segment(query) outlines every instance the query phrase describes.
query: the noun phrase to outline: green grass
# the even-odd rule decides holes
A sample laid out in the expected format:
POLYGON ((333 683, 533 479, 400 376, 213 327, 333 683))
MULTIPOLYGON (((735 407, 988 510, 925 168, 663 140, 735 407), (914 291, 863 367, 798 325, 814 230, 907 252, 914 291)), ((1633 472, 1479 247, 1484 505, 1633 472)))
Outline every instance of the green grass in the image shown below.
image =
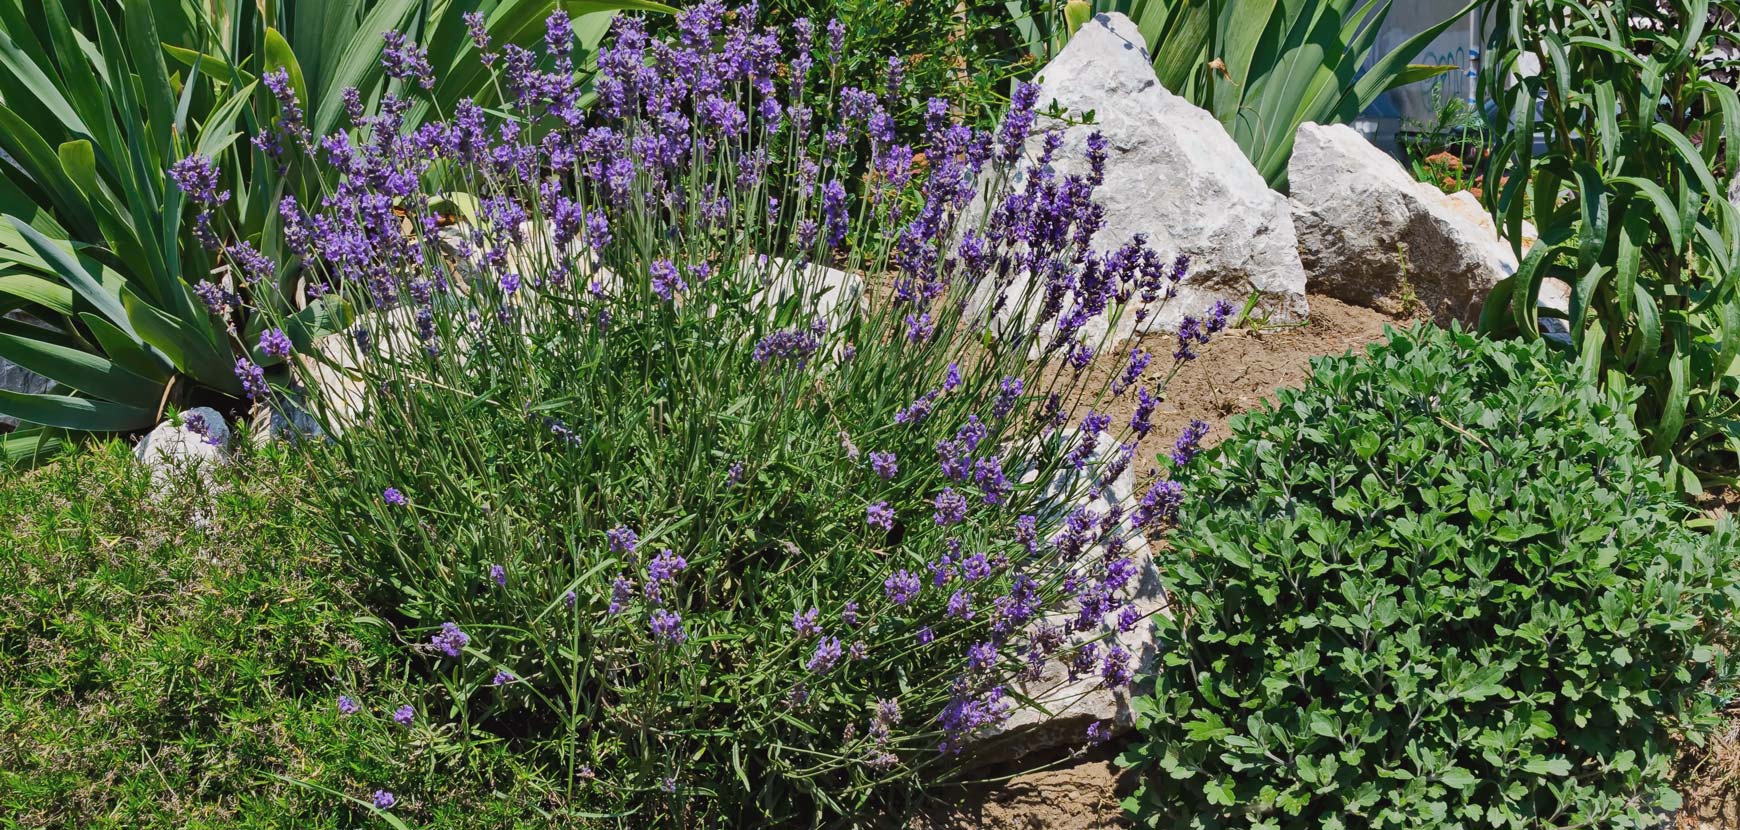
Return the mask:
POLYGON ((547 785, 511 764, 504 746, 489 742, 460 743, 450 727, 433 727, 417 680, 406 668, 392 627, 370 616, 359 600, 367 586, 341 555, 312 543, 297 503, 302 479, 277 452, 254 453, 208 483, 187 475, 156 493, 123 444, 113 443, 78 452, 39 470, 0 484, 0 828, 388 827, 392 822, 358 801, 385 787, 399 796, 393 817, 410 827, 503 827, 538 818, 547 785), (418 720, 409 730, 393 723, 389 713, 403 702, 417 707, 418 720), (340 692, 358 697, 366 711, 344 718, 335 708, 340 692))

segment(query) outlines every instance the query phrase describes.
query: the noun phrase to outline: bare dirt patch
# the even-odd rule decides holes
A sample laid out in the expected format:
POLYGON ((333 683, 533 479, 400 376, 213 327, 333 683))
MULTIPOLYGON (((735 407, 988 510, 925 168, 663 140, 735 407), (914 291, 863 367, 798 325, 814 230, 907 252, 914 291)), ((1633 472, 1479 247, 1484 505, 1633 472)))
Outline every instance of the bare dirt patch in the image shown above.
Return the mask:
POLYGON ((1679 830, 1732 830, 1740 827, 1740 711, 1730 711, 1727 723, 1708 738, 1706 745, 1702 750, 1688 750, 1681 759, 1680 778, 1677 787, 1684 799, 1684 806, 1676 817, 1675 827, 1679 830))
POLYGON ((1002 782, 964 785, 951 792, 938 793, 942 803, 926 812, 910 825, 908 830, 1112 830, 1129 826, 1118 803, 1136 787, 1134 774, 1115 765, 1115 751, 1108 748, 1061 767, 1020 774, 1002 782))
MULTIPOLYGON (((1312 358, 1341 355, 1383 340, 1385 327, 1411 324, 1370 309, 1349 305, 1333 298, 1309 296, 1310 319, 1302 325, 1273 328, 1242 327, 1230 329, 1203 346, 1197 359, 1184 365, 1168 386, 1153 421, 1160 437, 1175 436, 1194 418, 1210 423, 1209 445, 1229 436, 1228 422, 1230 417, 1251 409, 1283 387, 1298 386, 1308 377, 1312 358)), ((1157 355, 1157 360, 1169 360, 1177 344, 1173 335, 1155 334, 1142 337, 1141 347, 1157 355)), ((1118 400, 1113 422, 1127 418, 1135 403, 1127 398, 1118 400)))

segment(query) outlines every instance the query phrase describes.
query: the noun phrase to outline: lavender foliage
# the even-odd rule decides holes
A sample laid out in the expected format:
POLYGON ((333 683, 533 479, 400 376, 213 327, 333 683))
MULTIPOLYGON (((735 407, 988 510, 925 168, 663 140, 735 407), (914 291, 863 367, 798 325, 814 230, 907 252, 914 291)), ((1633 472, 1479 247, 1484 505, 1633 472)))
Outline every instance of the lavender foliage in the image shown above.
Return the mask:
MULTIPOLYGON (((943 767, 1022 704, 1034 665, 1060 661, 1109 686, 1128 684, 1137 664, 1112 638, 1134 626, 1132 555, 1177 516, 1183 490, 1145 472, 1141 499, 1093 506, 1096 476, 1117 477, 1143 452, 1167 371, 1164 348, 1090 337, 1095 322, 1156 316, 1182 272, 1139 238, 1108 252, 1090 246, 1106 217, 1091 197, 1104 172, 1104 141, 1090 142, 1088 177, 1023 164, 1063 150, 1044 134, 1036 86, 1022 84, 1003 125, 989 132, 950 122, 946 101, 924 107, 924 141, 904 144, 890 107, 903 67, 889 64, 886 90, 836 85, 836 61, 848 33, 833 25, 772 28, 756 9, 706 0, 683 10, 667 39, 633 16, 619 16, 585 89, 577 81, 575 24, 558 13, 537 49, 492 41, 481 18, 468 19, 468 37, 504 99, 459 102, 445 118, 406 128, 418 95, 440 82, 411 38, 388 36, 381 65, 397 89, 337 133, 277 144, 331 171, 333 187, 316 202, 281 202, 282 251, 363 317, 350 355, 369 395, 361 415, 343 409, 317 376, 299 376, 345 463, 323 482, 339 505, 325 531, 403 590, 400 613, 422 623, 431 670, 474 727, 537 724, 525 741, 575 769, 618 770, 609 798, 679 800, 728 824, 767 808, 740 787, 730 747, 800 747, 805 766, 754 758, 751 791, 785 775, 868 802, 926 769, 943 767), (834 273, 884 280, 861 293, 834 273), (416 507, 395 487, 416 482, 416 507)), ((1231 315, 1218 305, 1178 334, 1172 365, 1191 358, 1231 315)), ((192 160, 176 176, 190 200, 221 201, 217 182, 192 160)), ((267 394, 253 364, 236 366, 250 393, 267 394)), ((690 813, 653 812, 649 823, 678 827, 690 813)), ((261 352, 282 358, 288 344, 261 336, 261 352)), ((781 804, 781 819, 829 808, 781 804)))

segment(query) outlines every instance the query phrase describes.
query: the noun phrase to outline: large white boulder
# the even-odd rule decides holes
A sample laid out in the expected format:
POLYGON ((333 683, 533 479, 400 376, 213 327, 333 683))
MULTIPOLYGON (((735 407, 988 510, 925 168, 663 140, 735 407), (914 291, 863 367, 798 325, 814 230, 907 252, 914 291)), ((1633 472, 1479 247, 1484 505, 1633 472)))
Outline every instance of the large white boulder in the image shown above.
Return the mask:
POLYGON ((1517 261, 1509 245, 1500 240, 1491 221, 1469 195, 1448 196, 1432 185, 1415 180, 1399 163, 1347 126, 1306 123, 1299 128, 1289 168, 1294 219, 1301 255, 1313 291, 1396 316, 1424 315, 1443 325, 1455 320, 1473 324, 1491 287, 1517 270, 1517 261))
MULTIPOLYGON (((1073 676, 1069 664, 1073 649, 1048 658, 1035 677, 1018 680, 1013 692, 1031 703, 1016 704, 1005 721, 977 737, 973 752, 976 764, 997 763, 1051 750, 1087 745, 1089 727, 1097 724, 1109 737, 1126 733, 1134 727, 1130 687, 1107 688, 1097 671, 1073 676)), ((1124 519, 1122 535, 1128 540, 1120 554, 1135 563, 1137 577, 1122 593, 1143 617, 1130 631, 1117 631, 1116 613, 1106 615, 1100 631, 1074 636, 1072 644, 1094 640, 1101 655, 1116 644, 1132 656, 1130 664, 1140 683, 1159 654, 1150 617, 1166 611, 1166 597, 1148 540, 1124 519)), ((1129 464, 1113 464, 1119 445, 1109 434, 1100 434, 1087 464, 1079 471, 1067 465, 1045 483, 1041 512, 1047 524, 1057 523, 1078 505, 1104 517, 1115 505, 1129 511, 1135 503, 1135 481, 1129 464), (1110 475, 1108 467, 1118 467, 1116 475, 1110 475)), ((1077 565, 1085 569, 1108 556, 1105 547, 1097 546, 1087 551, 1077 565)), ((1044 624, 1064 628, 1077 616, 1068 610, 1051 615, 1044 624)), ((1072 428, 1063 433, 1066 448, 1079 440, 1080 432, 1072 428)), ((1038 473, 1030 472, 1023 476, 1023 484, 1036 480, 1038 473)))
MULTIPOLYGON (((1060 131, 1063 140, 1051 163, 1058 175, 1088 174, 1087 139, 1097 131, 1108 139, 1105 181, 1093 196, 1105 209, 1105 223, 1091 243, 1099 251, 1114 250, 1139 233, 1162 255, 1188 254, 1192 265, 1175 298, 1140 324, 1143 330, 1175 331, 1186 314, 1200 316, 1217 299, 1227 299, 1237 309, 1255 292, 1258 299, 1255 315, 1277 321, 1299 321, 1307 315, 1306 274, 1301 265, 1287 200, 1269 187, 1214 116, 1166 90, 1157 79, 1138 26, 1122 14, 1106 12, 1088 21, 1040 74, 1039 110, 1043 113, 1055 102, 1073 120, 1093 114, 1094 124, 1076 124, 1041 116, 1026 146, 1029 163, 1038 156, 1046 131, 1060 131)), ((1137 327, 1134 313, 1125 313, 1112 342, 1128 337, 1137 327)), ((1091 345, 1107 331, 1105 321, 1083 333, 1091 345)), ((1014 187, 1022 187, 1028 167, 1015 171, 1014 187)), ((1016 298, 1022 289, 1019 281, 1008 293, 1016 298)))

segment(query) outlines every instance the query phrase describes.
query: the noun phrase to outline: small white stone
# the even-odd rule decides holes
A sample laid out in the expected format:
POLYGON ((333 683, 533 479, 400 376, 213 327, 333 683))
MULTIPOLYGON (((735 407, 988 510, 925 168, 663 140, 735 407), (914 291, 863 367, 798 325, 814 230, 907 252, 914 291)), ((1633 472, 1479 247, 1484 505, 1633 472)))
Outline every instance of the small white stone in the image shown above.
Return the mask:
POLYGON ((180 424, 167 420, 161 423, 141 440, 135 448, 135 456, 153 475, 154 480, 174 471, 190 467, 207 468, 228 464, 232 435, 228 424, 221 414, 208 407, 197 407, 180 413, 180 424), (204 419, 205 431, 203 435, 194 431, 190 425, 191 419, 204 419))
MULTIPOLYGON (((1041 751, 1087 744, 1087 727, 1097 722, 1104 723, 1110 735, 1124 734, 1134 727, 1130 687, 1106 688, 1096 671, 1070 681, 1067 661, 1055 655, 1046 661, 1037 680, 1016 682, 1014 692, 1034 702, 1016 707, 1002 724, 975 738, 974 761, 983 764, 1012 760, 1041 751)), ((1103 516, 1115 505, 1123 505, 1127 514, 1134 503, 1134 477, 1128 465, 1110 481, 1102 481, 1096 474, 1118 449, 1117 441, 1102 433, 1087 464, 1080 472, 1067 465, 1046 484, 1044 499, 1050 506, 1040 518, 1042 525, 1057 525, 1075 506, 1084 506, 1103 516)), ((1166 612, 1166 597, 1148 540, 1126 521, 1120 535, 1128 540, 1121 554, 1137 565, 1137 577, 1123 594, 1145 619, 1128 632, 1117 632, 1097 643, 1102 655, 1115 644, 1131 654, 1130 667, 1140 678, 1157 658, 1158 650, 1149 616, 1166 612)), ((1104 547, 1094 547, 1077 564, 1084 569, 1106 557, 1104 547)), ((1076 618, 1074 613, 1060 612, 1045 619, 1047 624, 1061 626, 1076 618)), ((1080 433, 1072 428, 1063 432, 1064 447, 1073 446, 1080 433)), ((1115 614, 1102 621, 1106 628, 1116 630, 1115 614)), ((1038 473, 1029 470, 1022 482, 1034 481, 1038 473)))
MULTIPOLYGON (((54 386, 55 382, 0 357, 0 390, 30 394, 39 394, 49 392, 54 386)), ((47 328, 46 324, 22 312, 12 312, 5 315, 7 318, 47 328)), ((9 416, 0 416, 0 425, 16 426, 19 421, 9 416)))
POLYGON ((865 282, 859 275, 813 263, 800 268, 796 262, 779 257, 750 255, 743 263, 756 287, 750 307, 765 310, 796 298, 809 317, 824 319, 831 328, 841 328, 852 314, 862 311, 866 300, 865 282))

